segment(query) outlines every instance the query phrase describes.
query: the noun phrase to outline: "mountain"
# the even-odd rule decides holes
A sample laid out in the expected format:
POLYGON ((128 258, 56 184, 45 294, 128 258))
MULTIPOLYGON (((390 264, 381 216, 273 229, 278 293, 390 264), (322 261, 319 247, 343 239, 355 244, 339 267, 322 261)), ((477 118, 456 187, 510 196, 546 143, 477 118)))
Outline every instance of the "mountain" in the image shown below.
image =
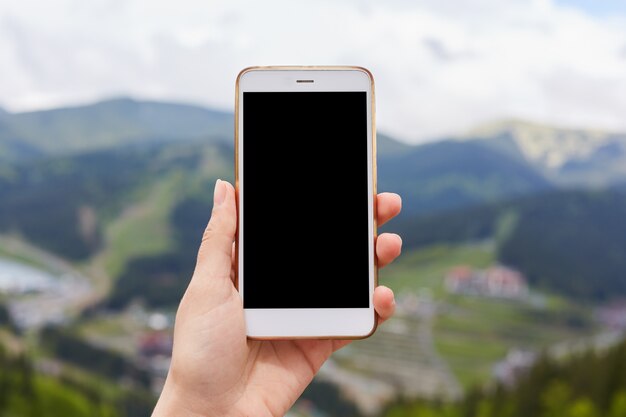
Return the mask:
POLYGON ((427 216, 416 216, 410 219, 401 219, 394 224, 394 229, 401 231, 405 248, 425 246, 437 243, 456 243, 489 240, 496 241, 498 261, 517 268, 526 274, 532 284, 556 293, 569 295, 578 299, 603 301, 614 298, 626 297, 626 281, 622 272, 626 270, 626 191, 619 189, 610 189, 603 191, 557 191, 529 196, 510 201, 427 216))
POLYGON ((601 131, 557 128, 533 123, 513 120, 495 123, 477 128, 464 136, 415 146, 389 144, 390 138, 379 135, 380 148, 388 147, 391 151, 378 152, 379 189, 396 191, 403 195, 405 205, 404 215, 423 214, 492 202, 545 191, 554 188, 572 188, 595 189, 606 187, 626 186, 626 134, 609 133, 601 131))
MULTIPOLYGON (((225 143, 232 147, 233 115, 192 105, 134 100, 126 97, 81 106, 15 114, 7 113, 0 114, 0 159, 6 161, 24 161, 35 158, 94 152, 124 146, 172 142, 179 143, 198 140, 208 143, 225 143)), ((419 146, 407 145, 383 134, 378 134, 378 146, 380 189, 400 192, 405 198, 406 213, 422 213, 465 206, 533 192, 549 188, 551 184, 522 159, 504 153, 478 142, 443 141, 419 146)))
POLYGON ((478 142, 468 141, 464 142, 448 140, 417 146, 409 147, 397 153, 388 153, 380 155, 378 159, 379 189, 398 192, 403 196, 405 210, 404 215, 437 211, 497 201, 503 199, 550 189, 552 185, 546 179, 524 160, 493 149, 478 142))
POLYGON ((145 144, 104 149, 85 153, 36 159, 13 165, 0 165, 0 232, 18 235, 29 242, 72 261, 87 262, 97 256, 104 260, 107 275, 117 280, 110 307, 123 306, 139 295, 150 305, 172 305, 178 301, 192 271, 197 245, 211 209, 212 187, 217 177, 233 181, 232 144, 189 141, 145 144))
POLYGON ((549 180, 561 186, 601 187, 617 183, 626 182, 626 134, 621 134, 590 130, 556 128, 539 124, 520 121, 506 121, 483 126, 471 132, 462 139, 479 142, 491 148, 525 161, 536 169, 549 180))
MULTIPOLYGON (((125 145, 160 142, 170 140, 185 141, 209 137, 221 143, 232 143, 234 124, 234 114, 186 104, 135 100, 128 98, 119 98, 99 102, 88 105, 12 114, 0 109, 0 150, 5 159, 9 157, 17 158, 34 155, 55 155, 91 151, 125 145)), ((378 134, 378 154, 383 155, 391 155, 401 153, 412 147, 383 134, 378 134)))
POLYGON ((231 141, 233 128, 233 114, 185 104, 133 100, 128 98, 119 98, 88 105, 22 113, 5 113, 0 119, 0 144, 11 144, 17 141, 30 152, 37 152, 52 155, 90 151, 124 145, 162 141, 210 138, 214 141, 222 142, 231 141))
MULTIPOLYGON (((90 334, 81 326, 89 322, 114 344, 124 345, 107 332, 116 325, 108 316, 127 321, 129 316, 115 313, 138 301, 149 310, 156 308, 174 309, 193 272, 198 244, 211 211, 212 187, 216 178, 233 179, 232 114, 186 105, 117 99, 86 106, 20 114, 0 113, 0 231, 62 256, 103 281, 103 299, 83 312, 74 329, 48 328, 37 335, 36 363, 9 360, 0 353, 0 387, 0 415, 41 414, 42 407, 51 406, 55 415, 92 415, 96 411, 82 404, 99 404, 100 415, 149 415, 152 397, 136 398, 125 375, 120 385, 120 367, 137 374, 121 355, 108 354, 100 344, 83 343, 90 334), (106 383, 87 384, 81 379, 39 374, 39 354, 67 364, 71 374, 106 383), (71 403, 85 412, 72 411, 71 403), (13 382, 24 381, 24 389, 13 382), (119 384, 122 391, 108 387, 119 384)), ((626 297, 626 182, 622 183, 620 135, 579 133, 571 150, 561 149, 569 136, 554 129, 516 122, 476 133, 466 140, 451 139, 422 145, 407 145, 383 134, 378 135, 379 190, 400 192, 404 198, 403 215, 388 226, 402 235, 406 249, 422 247, 424 255, 413 259, 409 252, 406 273, 421 289, 423 276, 416 264, 432 269, 432 255, 445 257, 445 268, 433 272, 439 282, 448 266, 461 264, 470 258, 440 251, 439 242, 480 242, 458 247, 489 247, 485 266, 495 260, 522 270, 535 289, 545 289, 582 305, 626 297), (605 191, 567 190, 569 186, 592 187, 607 185, 605 191), (577 155, 576 147, 591 149, 577 155)), ((499 356, 498 344, 485 328, 447 320, 473 337, 470 344, 454 346, 458 352, 475 346, 475 335, 489 339, 489 348, 499 356)), ((611 366, 624 362, 623 355, 617 361, 592 363, 605 376, 587 379, 597 388, 621 373, 609 372, 611 366)), ((498 413, 511 408, 497 408, 493 396, 481 396, 481 415, 536 415, 532 413, 498 413)), ((508 302, 493 301, 500 307, 488 311, 487 319, 502 311, 517 325, 518 318, 508 302)), ((596 396, 577 385, 570 387, 572 404, 589 395, 595 403, 596 396)), ((549 398, 536 393, 557 391, 545 379, 532 398, 549 398)), ((505 328, 521 339, 536 336, 515 326, 505 328)), ((448 408, 441 415, 452 417, 479 413, 448 408)), ((307 394, 313 399, 333 395, 320 388, 307 394)), ((597 415, 618 416, 607 406, 599 406, 597 415)), ((505 403, 526 404, 522 391, 519 402, 511 392, 505 403)), ((0 306, 0 327, 7 327, 7 317, 0 306)), ((545 322, 547 316, 540 314, 525 319, 545 322)), ((610 389, 611 402, 624 399, 610 389)), ((523 386, 526 393, 534 387, 535 380, 523 386)), ((566 411, 552 415, 585 415, 566 411)), ((565 314, 558 320, 569 321, 571 317, 565 314)), ((564 379, 551 368, 550 374, 564 379)))
MULTIPOLYGON (((405 144, 383 134, 378 135, 378 153, 381 171, 388 170, 391 176, 411 166, 415 175, 424 175, 426 179, 412 187, 402 187, 402 191, 419 203, 419 211, 442 209, 509 196, 513 196, 545 188, 549 184, 568 187, 597 187, 626 182, 626 135, 589 130, 564 129, 520 121, 512 120, 482 126, 461 137, 419 146, 405 144), (454 172, 436 185, 423 185, 439 172, 454 172), (467 168, 471 171, 469 176, 464 175, 460 182, 456 173, 467 168), (436 201, 422 206, 422 199, 431 197, 436 201), (478 165, 473 162, 479 157, 483 172, 476 171, 478 165), (422 169, 418 168, 427 160, 429 167, 422 169), (497 169, 499 173, 487 173, 491 168, 497 169), (415 165, 406 161, 416 157, 415 165), (476 188, 475 180, 481 182, 476 188), (503 183, 512 184, 503 188, 503 183)), ((87 105, 21 113, 10 113, 0 109, 0 161, 22 160, 49 155, 60 155, 105 149, 118 146, 169 141, 208 140, 212 142, 232 143, 234 114, 186 104, 136 100, 128 98, 117 98, 87 105)), ((383 176, 383 188, 387 185, 383 176)))
MULTIPOLYGON (((174 305, 186 285, 186 280, 173 277, 189 277, 197 242, 211 208, 211 187, 216 177, 228 178, 232 173, 232 148, 227 144, 166 143, 112 149, 34 161, 16 166, 6 177, 0 176, 0 231, 17 232, 32 242, 70 259, 85 260, 104 250, 109 264, 119 265, 109 271, 116 279, 108 307, 121 308, 140 294, 149 305, 174 305), (41 207, 46 207, 46 216, 41 216, 41 207), (146 234, 156 236, 145 241, 146 234)), ((472 143, 444 142, 415 148, 412 152, 397 155, 381 167, 380 178, 392 190, 410 189, 423 178, 424 187, 440 182, 452 190, 457 180, 477 197, 472 201, 444 211, 436 209, 437 193, 405 197, 405 215, 391 223, 390 228, 401 233, 407 248, 443 242, 461 242, 494 239, 498 242, 498 257, 500 261, 519 268, 538 286, 583 298, 605 299, 612 293, 626 295, 626 289, 619 279, 619 271, 626 270, 626 257, 616 255, 626 247, 626 226, 622 218, 626 210, 626 193, 622 191, 580 192, 554 190, 521 163, 500 158, 498 153, 472 143), (525 179, 530 186, 522 191, 534 194, 502 202, 496 195, 513 195, 505 188, 504 175, 525 179), (479 185, 491 175, 499 187, 491 197, 479 185), (486 205, 480 202, 479 196, 494 202, 486 205), (459 164, 449 164, 455 154, 459 164), (468 179, 462 183, 464 172, 468 179)))
POLYGON ((7 162, 17 160, 22 160, 41 155, 41 152, 35 147, 26 142, 17 134, 16 134, 4 119, 2 114, 0 114, 0 162, 7 162))
POLYGON ((392 155, 398 155, 408 151, 412 148, 412 146, 399 141, 383 133, 377 132, 377 157, 384 157, 392 155))
MULTIPOLYGON (((144 283, 150 283, 156 271, 166 271, 168 277, 185 276, 196 241, 195 233, 203 227, 210 209, 210 188, 216 177, 232 178, 232 114, 186 105, 118 99, 81 107, 18 114, 0 113, 0 157, 13 162, 0 164, 0 232, 17 233, 29 241, 70 259, 84 261, 98 253, 109 250, 110 275, 118 279, 110 306, 123 306, 133 298, 144 283), (149 229, 155 236, 147 246, 138 238, 130 244, 124 239, 142 235, 149 229), (110 250, 119 246, 128 250, 110 250)), ((625 265, 617 254, 626 244, 618 234, 626 231, 620 220, 626 208, 618 188, 626 189, 626 184, 616 185, 608 192, 569 194, 558 189, 568 183, 576 159, 580 172, 592 172, 608 184, 619 183, 619 164, 615 162, 609 176, 603 170, 599 155, 610 161, 620 159, 620 136, 563 133, 558 130, 515 122, 471 135, 466 141, 455 139, 411 146, 379 133, 378 190, 399 192, 405 201, 402 215, 388 226, 401 232, 407 247, 446 241, 497 239, 500 260, 523 270, 534 283, 579 297, 604 298, 613 289, 626 295, 626 289, 614 285, 614 278, 625 265), (591 141, 590 151, 560 150, 560 141, 591 141)), ((168 292, 151 285, 148 303, 167 304, 176 300, 180 289, 168 287, 175 280, 162 278, 168 292)), ((580 181, 588 186, 594 181, 580 181)))

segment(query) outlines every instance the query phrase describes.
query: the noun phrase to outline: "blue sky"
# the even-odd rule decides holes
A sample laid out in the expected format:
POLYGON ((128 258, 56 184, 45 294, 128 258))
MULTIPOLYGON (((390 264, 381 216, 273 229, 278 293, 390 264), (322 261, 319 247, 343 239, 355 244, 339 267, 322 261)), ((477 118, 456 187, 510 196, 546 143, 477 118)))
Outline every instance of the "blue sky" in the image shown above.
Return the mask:
POLYGON ((376 79, 378 126, 385 132, 412 143, 468 131, 474 127, 507 118, 518 118, 554 125, 626 131, 626 0, 385 0, 321 0, 301 2, 290 0, 129 0, 1 0, 0 5, 0 106, 14 112, 89 102, 111 96, 128 95, 140 98, 185 101, 228 110, 233 108, 235 75, 245 66, 293 64, 358 65, 369 67, 376 79))
POLYGON ((626 0, 560 0, 556 3, 576 7, 590 14, 600 16, 608 16, 618 14, 626 15, 626 0))

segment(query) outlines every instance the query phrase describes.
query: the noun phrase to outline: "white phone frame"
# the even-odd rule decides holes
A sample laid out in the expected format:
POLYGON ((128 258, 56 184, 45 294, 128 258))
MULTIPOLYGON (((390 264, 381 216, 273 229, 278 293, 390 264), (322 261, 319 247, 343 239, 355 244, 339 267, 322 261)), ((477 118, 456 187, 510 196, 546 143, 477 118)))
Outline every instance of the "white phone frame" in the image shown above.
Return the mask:
POLYGON ((238 228, 236 244, 237 265, 238 269, 235 283, 243 299, 243 290, 245 283, 243 264, 243 245, 244 233, 243 224, 244 212, 243 189, 245 185, 245 176, 243 170, 243 137, 245 133, 243 127, 243 92, 310 92, 365 91, 367 101, 368 168, 369 288, 369 308, 297 309, 244 309, 248 337, 255 339, 286 339, 313 338, 354 339, 367 337, 374 333, 378 322, 373 303, 373 295, 377 282, 377 267, 375 253, 376 225, 376 148, 375 125, 374 83, 371 73, 366 69, 359 67, 250 67, 240 72, 236 83, 235 150, 236 187, 238 198, 238 228), (302 82, 297 80, 314 80, 302 82))

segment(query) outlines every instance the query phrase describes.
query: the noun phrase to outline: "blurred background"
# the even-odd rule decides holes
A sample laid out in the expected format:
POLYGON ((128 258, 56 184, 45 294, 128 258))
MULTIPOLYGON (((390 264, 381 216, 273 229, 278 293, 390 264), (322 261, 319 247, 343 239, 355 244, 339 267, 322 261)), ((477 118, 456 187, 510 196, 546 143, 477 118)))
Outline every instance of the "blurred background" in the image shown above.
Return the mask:
POLYGON ((382 271, 380 281, 397 291, 398 314, 369 339, 353 343, 332 358, 290 413, 291 417, 357 416, 414 417, 626 417, 626 4, 621 0, 474 0, 451 2, 420 0, 296 2, 292 1, 0 0, 0 416, 149 416, 169 366, 175 308, 191 274, 199 241, 211 209, 212 186, 216 178, 233 179, 233 113, 235 76, 247 65, 340 64, 367 66, 376 77, 379 136, 379 189, 403 195, 404 213, 385 228, 403 235, 405 252, 396 263, 382 271))

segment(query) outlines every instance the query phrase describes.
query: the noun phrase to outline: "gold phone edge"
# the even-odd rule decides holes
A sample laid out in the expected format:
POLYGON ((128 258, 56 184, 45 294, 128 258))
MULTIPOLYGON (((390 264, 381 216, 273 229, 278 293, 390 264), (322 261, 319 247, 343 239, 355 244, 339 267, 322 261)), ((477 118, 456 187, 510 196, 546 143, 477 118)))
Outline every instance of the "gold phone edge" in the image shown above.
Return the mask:
MULTIPOLYGON (((367 74, 371 83, 371 96, 372 162, 373 221, 374 267, 374 290, 378 285, 378 263, 375 254, 375 244, 377 237, 377 149, 376 126, 375 87, 373 74, 366 68, 358 66, 252 66, 242 69, 236 78, 235 99, 235 135, 234 139, 235 157, 235 184, 237 215, 239 220, 239 113, 240 80, 245 73, 252 71, 279 70, 341 70, 360 71, 367 74)), ((246 336, 251 340, 328 340, 359 340, 368 338, 376 332, 379 322, 379 318, 374 308, 374 323, 371 331, 365 335, 357 336, 316 336, 312 337, 306 336, 282 337, 262 337, 246 336)), ((238 220, 235 241, 235 267, 234 282, 235 288, 239 291, 239 278, 238 273, 239 257, 239 222, 238 220)))

